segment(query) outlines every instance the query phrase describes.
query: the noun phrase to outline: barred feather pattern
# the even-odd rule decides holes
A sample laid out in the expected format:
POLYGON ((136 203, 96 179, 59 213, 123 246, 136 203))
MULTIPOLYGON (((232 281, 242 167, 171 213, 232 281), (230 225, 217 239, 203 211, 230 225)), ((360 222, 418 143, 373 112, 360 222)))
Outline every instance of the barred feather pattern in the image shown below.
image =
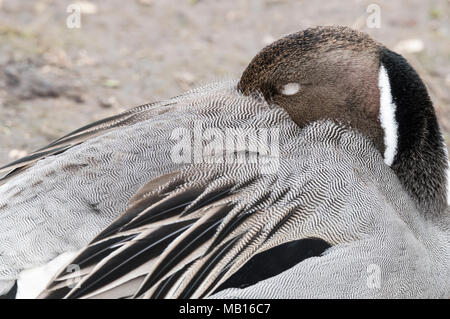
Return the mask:
MULTIPOLYGON (((0 187, 0 279, 13 279, 20 270, 31 265, 45 262, 64 251, 79 249, 95 238, 71 263, 79 266, 81 271, 71 274, 63 268, 41 297, 54 298, 198 298, 210 296, 220 298, 380 297, 450 297, 449 267, 450 243, 448 214, 438 221, 426 220, 417 210, 395 175, 369 140, 352 130, 332 121, 315 122, 302 129, 294 124, 284 110, 254 97, 244 97, 236 91, 234 82, 225 82, 194 91, 174 99, 145 107, 137 112, 133 120, 121 126, 89 128, 82 140, 68 136, 59 141, 68 148, 61 153, 25 163, 34 167, 20 171, 0 187), (277 170, 265 173, 258 163, 220 162, 215 153, 197 163, 175 163, 170 156, 177 142, 170 135, 179 127, 192 132, 199 123, 203 128, 236 129, 279 129, 279 153, 277 170), (285 272, 246 288, 216 289, 255 255, 277 245, 302 238, 321 238, 332 246, 320 256, 307 259, 285 272), (380 270, 381 285, 369 285, 371 264, 380 270)), ((251 158, 252 150, 234 150, 233 157, 237 152, 251 158)), ((272 160, 271 154, 253 154, 260 159, 272 160)), ((255 139, 251 143, 263 143, 255 139)))
POLYGON ((129 199, 145 182, 162 174, 167 173, 182 166, 169 160, 170 151, 176 141, 170 139, 173 129, 180 126, 188 128, 206 111, 200 111, 203 106, 214 112, 215 93, 227 88, 217 99, 226 98, 227 92, 234 86, 234 82, 212 84, 167 101, 140 106, 113 117, 102 120, 75 131, 26 157, 1 168, 0 172, 7 172, 0 182, 0 294, 2 282, 16 279, 19 272, 24 269, 42 264, 67 251, 77 250, 86 244, 125 209, 129 199), (211 100, 208 104, 208 95, 211 100))
POLYGON ((81 274, 68 274, 63 270, 41 297, 52 298, 198 298, 211 296, 217 298, 384 297, 448 297, 449 282, 446 261, 448 257, 448 229, 438 227, 424 220, 404 192, 392 172, 377 153, 371 152, 370 142, 343 127, 330 122, 312 124, 304 129, 292 143, 312 144, 314 150, 303 150, 297 155, 292 148, 281 156, 283 164, 277 174, 260 174, 258 167, 252 164, 240 165, 199 164, 185 167, 178 172, 169 174, 144 186, 132 200, 129 209, 90 244, 72 263, 82 266, 81 274), (320 238, 334 246, 320 256, 308 259, 277 276, 243 289, 229 289, 215 293, 215 289, 255 255, 275 246, 303 238, 320 238), (175 237, 154 254, 147 250, 155 240, 150 236, 169 226, 175 227, 167 232, 175 237), (382 281, 380 287, 369 286, 367 270, 373 265, 380 268, 382 281), (163 203, 170 203, 169 207, 179 208, 175 217, 163 203), (101 255, 106 246, 111 249, 105 257, 101 255), (200 229, 212 230, 209 235, 199 231, 200 229), (161 215, 159 207, 163 207, 166 215, 161 215), (180 209, 178 197, 184 205, 180 209), (66 287, 69 281, 74 288, 66 287), (143 258, 137 263, 139 254, 143 258))

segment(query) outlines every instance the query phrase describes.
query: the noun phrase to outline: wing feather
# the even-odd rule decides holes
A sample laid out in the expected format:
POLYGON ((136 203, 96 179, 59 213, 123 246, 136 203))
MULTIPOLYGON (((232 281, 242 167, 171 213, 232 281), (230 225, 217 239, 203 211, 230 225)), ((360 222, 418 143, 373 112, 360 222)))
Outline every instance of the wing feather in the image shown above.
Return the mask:
POLYGON ((156 102, 139 106, 118 114, 92 123, 82 127, 54 141, 45 147, 38 150, 22 158, 12 162, 0 168, 0 173, 6 172, 4 176, 0 178, 0 186, 8 180, 24 171, 33 165, 38 161, 49 156, 56 155, 66 151, 71 148, 97 136, 104 134, 109 131, 117 128, 130 125, 150 119, 154 116, 153 109, 164 107, 178 103, 173 100, 163 102, 156 102))
MULTIPOLYGON (((202 298, 210 295, 255 256, 271 248, 296 239, 286 228, 291 228, 294 221, 298 221, 301 211, 296 203, 272 207, 273 201, 289 201, 290 186, 277 190, 276 196, 271 196, 271 188, 277 177, 272 175, 264 176, 249 164, 223 168, 216 164, 210 165, 189 166, 151 181, 140 189, 132 199, 127 210, 73 260, 81 267, 79 278, 75 285, 63 287, 61 283, 69 277, 61 271, 40 297, 45 298, 63 297, 68 298, 97 298, 111 296, 123 298, 202 298), (256 193, 254 187, 259 187, 256 193)), ((310 192, 315 192, 314 185, 308 185, 301 193, 307 199, 310 192)))

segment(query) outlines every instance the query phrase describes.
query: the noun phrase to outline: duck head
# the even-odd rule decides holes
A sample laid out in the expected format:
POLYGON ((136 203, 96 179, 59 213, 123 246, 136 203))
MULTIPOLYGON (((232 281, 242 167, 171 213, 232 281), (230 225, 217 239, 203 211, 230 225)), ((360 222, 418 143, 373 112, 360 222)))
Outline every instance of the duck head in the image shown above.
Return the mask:
POLYGON ((448 180, 448 162, 445 145, 438 124, 433 106, 426 89, 419 76, 403 57, 391 51, 365 34, 345 27, 317 27, 289 35, 269 45, 256 55, 243 73, 238 84, 238 89, 245 95, 262 94, 269 103, 277 104, 286 110, 294 121, 301 127, 318 120, 330 119, 353 128, 370 138, 377 150, 383 155, 385 163, 393 169, 420 210, 428 216, 435 216, 444 212, 447 207, 449 189, 448 180))

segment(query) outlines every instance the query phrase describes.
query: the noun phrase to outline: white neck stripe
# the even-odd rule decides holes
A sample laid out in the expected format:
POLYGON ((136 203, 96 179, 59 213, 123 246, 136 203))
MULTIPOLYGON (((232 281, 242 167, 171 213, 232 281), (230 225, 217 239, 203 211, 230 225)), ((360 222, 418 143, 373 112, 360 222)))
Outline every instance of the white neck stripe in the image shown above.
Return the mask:
POLYGON ((447 205, 450 206, 450 161, 448 161, 448 164, 446 180, 447 196, 447 205))
POLYGON ((445 179, 446 182, 445 185, 447 191, 446 196, 447 201, 447 205, 450 206, 450 160, 449 155, 447 149, 447 145, 446 145, 444 137, 442 137, 443 143, 443 148, 445 152, 447 159, 448 164, 447 165, 447 169, 445 173, 446 174, 445 179))
POLYGON ((381 125, 384 131, 384 141, 385 145, 384 160, 387 165, 391 166, 397 153, 398 137, 398 125, 395 118, 396 106, 392 98, 389 78, 385 68, 383 65, 380 66, 378 83, 380 94, 380 106, 379 117, 381 125))

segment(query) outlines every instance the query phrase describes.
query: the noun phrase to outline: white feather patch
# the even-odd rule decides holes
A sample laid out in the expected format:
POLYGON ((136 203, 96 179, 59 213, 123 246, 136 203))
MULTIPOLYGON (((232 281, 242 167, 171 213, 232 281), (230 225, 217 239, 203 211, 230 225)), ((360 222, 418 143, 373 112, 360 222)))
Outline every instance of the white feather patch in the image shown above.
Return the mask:
POLYGON ((447 169, 445 173, 445 185, 447 193, 446 192, 447 205, 450 206, 450 160, 448 151, 444 136, 442 136, 443 145, 443 149, 445 153, 447 160, 447 169))
POLYGON ((396 106, 392 98, 389 78, 385 68, 382 64, 379 71, 379 76, 378 83, 380 94, 380 110, 379 117, 382 127, 384 131, 384 141, 385 145, 384 160, 387 165, 392 165, 394 159, 397 152, 398 138, 398 125, 395 118, 396 106))
POLYGON ((450 206, 450 160, 448 163, 447 174, 446 180, 447 196, 447 205, 450 206))
POLYGON ((20 273, 17 282, 17 290, 16 299, 34 299, 45 289, 47 285, 60 269, 74 258, 78 252, 67 252, 60 255, 48 263, 47 264, 25 270, 20 273))
POLYGON ((447 205, 450 206, 450 160, 446 143, 444 137, 443 138, 443 147, 448 161, 446 173, 446 184, 445 184, 447 192, 446 198, 447 200, 447 205))
POLYGON ((299 92, 300 88, 300 84, 298 83, 290 83, 283 85, 283 87, 281 89, 281 93, 284 95, 293 95, 299 92))

